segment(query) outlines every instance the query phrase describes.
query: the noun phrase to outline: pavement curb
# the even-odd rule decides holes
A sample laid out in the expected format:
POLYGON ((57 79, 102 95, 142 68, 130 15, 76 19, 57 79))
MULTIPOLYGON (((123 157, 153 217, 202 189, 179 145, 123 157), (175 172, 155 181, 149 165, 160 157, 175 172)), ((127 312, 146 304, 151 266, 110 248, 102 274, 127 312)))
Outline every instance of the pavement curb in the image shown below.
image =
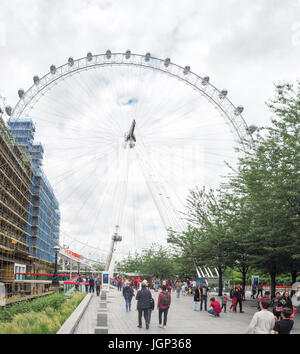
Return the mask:
POLYGON ((92 294, 90 293, 85 296, 85 297, 78 306, 73 312, 70 316, 65 322, 56 334, 73 334, 76 329, 76 328, 84 313, 92 298, 92 294))

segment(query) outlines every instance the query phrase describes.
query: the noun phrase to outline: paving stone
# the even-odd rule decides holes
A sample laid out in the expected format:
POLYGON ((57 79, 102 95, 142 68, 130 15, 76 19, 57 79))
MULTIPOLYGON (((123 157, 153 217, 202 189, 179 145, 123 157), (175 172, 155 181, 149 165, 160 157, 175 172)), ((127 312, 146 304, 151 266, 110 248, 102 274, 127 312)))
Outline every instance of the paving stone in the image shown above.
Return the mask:
MULTIPOLYGON (((221 314, 219 318, 215 318, 204 311, 194 312, 194 307, 193 296, 181 296, 178 299, 173 291, 172 294, 172 300, 168 315, 168 320, 166 329, 158 328, 158 312, 157 307, 152 311, 151 318, 150 328, 146 331, 144 319, 143 320, 143 328, 137 328, 138 320, 137 301, 133 297, 132 304, 132 312, 126 312, 125 301, 121 291, 114 290, 110 290, 109 296, 111 301, 107 303, 108 323, 108 333, 111 334, 194 334, 243 334, 247 328, 254 314, 257 310, 257 300, 247 300, 243 302, 243 309, 245 313, 236 313, 228 312, 230 302, 227 306, 227 312, 221 314)), ((97 314, 99 310, 100 302, 100 298, 94 295, 75 332, 75 333, 90 334, 94 334, 97 326, 97 314)), ((292 334, 300 334, 300 315, 298 312, 295 317, 295 324, 292 334)), ((152 295, 155 300, 155 306, 157 306, 157 300, 158 294, 152 291, 152 295)), ((216 296, 217 300, 220 299, 216 296)))

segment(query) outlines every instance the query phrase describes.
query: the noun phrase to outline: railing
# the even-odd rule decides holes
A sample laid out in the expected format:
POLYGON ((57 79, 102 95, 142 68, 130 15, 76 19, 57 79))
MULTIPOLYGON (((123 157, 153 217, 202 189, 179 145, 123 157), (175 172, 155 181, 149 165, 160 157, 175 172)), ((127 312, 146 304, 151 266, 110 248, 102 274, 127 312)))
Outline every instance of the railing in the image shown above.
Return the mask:
MULTIPOLYGON (((15 273, 15 280, 20 280, 20 278, 21 276, 21 280, 39 280, 52 281, 53 277, 53 274, 33 273, 15 273)), ((70 274, 58 274, 59 280, 59 281, 63 281, 75 279, 74 275, 70 277, 70 274)), ((78 277, 76 274, 76 278, 78 277)))

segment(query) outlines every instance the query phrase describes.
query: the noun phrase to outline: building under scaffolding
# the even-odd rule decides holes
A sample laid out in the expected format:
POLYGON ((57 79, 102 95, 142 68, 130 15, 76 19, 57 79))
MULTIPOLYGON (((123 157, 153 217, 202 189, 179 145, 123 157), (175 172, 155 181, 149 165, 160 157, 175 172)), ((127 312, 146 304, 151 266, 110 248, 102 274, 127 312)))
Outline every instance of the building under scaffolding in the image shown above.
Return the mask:
POLYGON ((24 157, 31 165, 33 171, 31 196, 30 199, 29 213, 30 233, 31 239, 29 252, 34 257, 33 268, 33 273, 50 273, 54 261, 54 251, 53 247, 59 242, 59 230, 60 220, 59 205, 56 199, 52 188, 42 169, 42 163, 44 150, 42 144, 34 141, 35 126, 31 119, 9 119, 8 126, 11 133, 20 149, 23 153, 24 157))
POLYGON ((22 272, 31 271, 32 260, 29 248, 31 236, 30 233, 30 204, 33 172, 29 162, 24 161, 21 151, 20 151, 1 117, 0 111, 0 280, 8 285, 13 283, 16 272, 22 272))

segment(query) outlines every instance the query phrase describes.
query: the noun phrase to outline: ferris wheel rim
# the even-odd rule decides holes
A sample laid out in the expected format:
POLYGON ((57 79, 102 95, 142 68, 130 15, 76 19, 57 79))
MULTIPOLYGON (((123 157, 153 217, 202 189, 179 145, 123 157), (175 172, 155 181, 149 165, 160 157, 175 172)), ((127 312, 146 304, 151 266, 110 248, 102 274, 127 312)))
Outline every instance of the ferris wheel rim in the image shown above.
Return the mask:
POLYGON ((199 92, 216 108, 223 112, 235 131, 241 143, 248 134, 248 127, 242 115, 243 107, 239 106, 237 107, 227 98, 227 90, 220 90, 209 82, 209 77, 202 77, 191 71, 189 66, 183 67, 174 63, 167 57, 165 60, 151 56, 149 52, 145 55, 132 53, 128 51, 125 53, 113 53, 108 50, 105 54, 101 54, 93 55, 89 53, 84 57, 77 59, 69 58, 67 63, 63 64, 57 68, 53 65, 50 66, 50 71, 41 78, 34 76, 38 83, 34 83, 27 91, 22 90, 22 96, 16 104, 9 114, 10 118, 19 119, 21 115, 29 109, 30 111, 38 102, 40 97, 61 81, 75 74, 100 67, 123 66, 135 66, 153 70, 176 78, 199 92), (155 66, 155 62, 159 64, 162 68, 155 66), (134 62, 137 58, 142 61, 134 62), (31 102, 33 106, 28 107, 31 102), (72 59, 72 65, 69 64, 72 59))

